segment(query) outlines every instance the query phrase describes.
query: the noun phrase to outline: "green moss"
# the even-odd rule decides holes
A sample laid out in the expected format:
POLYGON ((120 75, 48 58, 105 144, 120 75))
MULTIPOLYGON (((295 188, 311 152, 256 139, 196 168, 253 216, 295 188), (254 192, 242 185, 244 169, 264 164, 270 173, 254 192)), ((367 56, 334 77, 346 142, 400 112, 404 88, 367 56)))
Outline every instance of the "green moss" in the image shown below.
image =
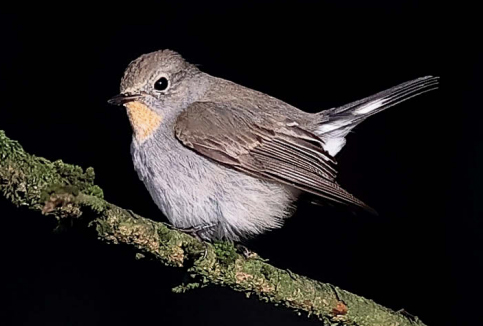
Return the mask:
POLYGON ((135 258, 136 260, 140 260, 146 258, 146 256, 142 253, 139 252, 135 254, 135 258))
POLYGON ((201 284, 196 282, 189 282, 191 283, 187 283, 179 285, 173 288, 172 287, 172 292, 177 293, 184 293, 190 290, 198 288, 202 285, 201 284))
POLYGON ((92 211, 98 214, 102 214, 108 207, 109 206, 102 198, 91 196, 88 201, 81 204, 85 205, 88 204, 88 208, 92 211))
POLYGON ((95 173, 93 169, 89 168, 84 172, 82 168, 78 166, 67 164, 59 160, 52 162, 40 157, 26 153, 20 144, 16 141, 9 139, 4 132, 0 130, 0 191, 17 206, 27 206, 33 209, 37 209, 41 208, 44 202, 49 199, 52 194, 57 193, 68 193, 76 196, 81 193, 99 198, 103 198, 103 193, 101 189, 94 184, 95 173))
POLYGON ((238 254, 233 244, 226 242, 216 242, 212 245, 207 245, 207 256, 203 255, 205 248, 203 243, 185 234, 171 230, 162 223, 157 223, 139 216, 134 217, 125 210, 103 200, 102 190, 94 184, 95 173, 91 167, 84 170, 77 166, 64 163, 60 160, 54 162, 26 153, 18 142, 8 139, 0 129, 0 193, 15 204, 42 211, 46 201, 64 200, 69 205, 62 205, 56 216, 64 213, 69 216, 87 212, 95 212, 88 218, 90 226, 94 226, 100 239, 114 244, 122 243, 136 247, 137 259, 146 256, 153 257, 168 266, 187 267, 187 281, 172 290, 182 292, 212 284, 227 286, 248 296, 254 295, 264 302, 287 307, 300 314, 314 315, 325 325, 363 326, 402 325, 425 325, 418 319, 411 320, 400 314, 378 305, 372 301, 339 289, 331 285, 318 282, 272 266, 260 259, 246 259, 238 254))
POLYGON ((225 241, 219 241, 213 243, 214 250, 215 252, 216 258, 221 265, 226 267, 226 266, 234 264, 235 261, 238 257, 239 256, 233 244, 225 241))

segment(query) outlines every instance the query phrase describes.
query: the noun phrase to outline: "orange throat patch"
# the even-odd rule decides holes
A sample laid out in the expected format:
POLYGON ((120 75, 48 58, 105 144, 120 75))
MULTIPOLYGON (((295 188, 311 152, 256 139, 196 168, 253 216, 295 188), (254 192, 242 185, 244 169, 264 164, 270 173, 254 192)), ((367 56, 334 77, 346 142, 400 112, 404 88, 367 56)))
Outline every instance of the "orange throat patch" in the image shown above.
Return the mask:
POLYGON ((127 110, 127 112, 134 134, 135 138, 140 142, 144 142, 147 138, 151 136, 161 123, 162 119, 161 116, 150 110, 147 106, 142 103, 137 101, 133 101, 124 104, 127 110))

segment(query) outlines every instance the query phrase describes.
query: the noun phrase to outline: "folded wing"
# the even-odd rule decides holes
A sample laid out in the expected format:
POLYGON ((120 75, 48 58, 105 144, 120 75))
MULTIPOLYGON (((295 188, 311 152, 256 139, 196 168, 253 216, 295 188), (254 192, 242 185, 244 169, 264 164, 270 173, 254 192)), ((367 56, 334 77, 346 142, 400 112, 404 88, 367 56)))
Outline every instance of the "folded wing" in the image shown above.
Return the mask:
POLYGON ((291 186, 334 202, 353 205, 363 208, 369 211, 374 212, 371 208, 339 186, 335 181, 336 173, 335 167, 336 162, 324 149, 322 139, 312 133, 302 129, 295 123, 279 117, 274 117, 264 114, 253 116, 251 110, 247 110, 235 103, 196 102, 180 114, 175 125, 175 134, 177 138, 183 145, 216 162, 258 178, 274 181, 291 186))

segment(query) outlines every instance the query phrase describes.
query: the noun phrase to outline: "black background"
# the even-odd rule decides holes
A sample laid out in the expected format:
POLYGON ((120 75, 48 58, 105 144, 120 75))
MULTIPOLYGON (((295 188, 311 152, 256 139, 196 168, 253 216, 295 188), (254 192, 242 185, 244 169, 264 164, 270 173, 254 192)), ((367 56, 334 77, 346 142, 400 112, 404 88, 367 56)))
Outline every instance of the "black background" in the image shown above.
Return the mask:
MULTIPOLYGON (((226 3, 119 3, 109 10, 98 7, 50 7, 1 9, 0 93, 1 97, 0 127, 10 138, 19 140, 28 152, 54 160, 59 160, 95 169, 97 183, 104 191, 107 200, 153 219, 164 220, 133 170, 129 150, 131 130, 124 110, 107 104, 107 99, 118 91, 120 78, 128 63, 142 53, 165 48, 176 50, 207 73, 228 79, 277 97, 311 113, 356 100, 413 78, 430 74, 442 77, 440 89, 398 105, 365 121, 348 138, 348 144, 338 156, 340 184, 380 212, 380 217, 356 216, 344 211, 301 204, 297 214, 281 229, 267 233, 246 244, 275 265, 349 290, 395 310, 403 308, 430 325, 476 325, 481 317, 480 303, 482 263, 481 238, 483 234, 481 200, 483 196, 481 107, 478 96, 483 85, 476 10, 460 5, 446 8, 430 3, 402 2, 293 1, 226 3)), ((184 272, 146 261, 135 261, 133 251, 119 246, 108 246, 75 229, 54 233, 55 222, 36 213, 19 210, 0 198, 1 325, 291 325, 316 325, 318 321, 250 299, 227 289, 210 287, 183 294, 172 294, 170 289, 182 281, 184 272)))

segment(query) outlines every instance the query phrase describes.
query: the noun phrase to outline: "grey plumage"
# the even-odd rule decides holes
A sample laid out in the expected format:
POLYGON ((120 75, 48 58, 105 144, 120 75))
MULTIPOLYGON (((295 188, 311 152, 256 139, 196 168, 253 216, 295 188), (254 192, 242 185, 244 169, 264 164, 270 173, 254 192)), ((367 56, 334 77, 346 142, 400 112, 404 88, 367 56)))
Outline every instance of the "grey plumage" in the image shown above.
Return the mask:
POLYGON ((186 61, 176 52, 165 50, 143 55, 130 63, 121 82, 121 96, 116 97, 111 103, 126 105, 135 134, 131 147, 134 166, 156 204, 175 227, 186 228, 215 224, 215 227, 204 230, 203 237, 207 239, 223 238, 237 241, 281 226, 286 218, 293 214, 295 201, 302 191, 327 200, 373 211, 370 207, 339 186, 336 181, 336 162, 334 157, 345 144, 345 137, 352 128, 369 116, 436 87, 437 78, 429 76, 405 83, 357 102, 315 114, 308 113, 273 97, 220 78, 208 75, 186 61), (130 106, 130 102, 141 103, 139 107, 130 106), (155 84, 160 81, 163 85, 156 89, 155 84))

